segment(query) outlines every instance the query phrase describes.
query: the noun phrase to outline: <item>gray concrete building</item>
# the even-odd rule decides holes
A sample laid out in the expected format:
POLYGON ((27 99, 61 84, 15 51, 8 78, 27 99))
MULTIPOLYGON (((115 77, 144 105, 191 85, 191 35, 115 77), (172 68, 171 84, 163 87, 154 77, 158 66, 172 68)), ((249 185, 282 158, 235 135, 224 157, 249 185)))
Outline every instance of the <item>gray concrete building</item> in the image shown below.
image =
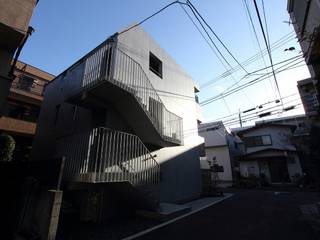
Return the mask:
POLYGON ((198 90, 194 82, 178 64, 139 26, 123 33, 116 33, 55 78, 46 87, 32 152, 32 160, 41 160, 60 157, 66 158, 63 179, 69 191, 77 192, 77 203, 81 208, 81 219, 98 221, 115 213, 115 209, 122 210, 129 205, 134 208, 155 209, 159 202, 180 202, 195 198, 201 194, 200 157, 203 153, 203 139, 198 136, 197 123, 202 120, 195 94, 198 90), (98 207, 93 207, 93 202, 99 202, 98 207))

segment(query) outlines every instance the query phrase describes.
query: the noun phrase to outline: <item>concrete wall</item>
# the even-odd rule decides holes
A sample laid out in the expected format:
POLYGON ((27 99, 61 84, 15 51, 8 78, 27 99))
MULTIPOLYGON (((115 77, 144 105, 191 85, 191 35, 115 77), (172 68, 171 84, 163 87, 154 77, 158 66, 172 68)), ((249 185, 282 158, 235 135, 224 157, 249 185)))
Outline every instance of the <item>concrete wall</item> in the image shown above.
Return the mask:
POLYGON ((224 168, 224 172, 219 172, 218 175, 220 181, 225 181, 232 182, 233 180, 232 173, 231 160, 229 152, 228 146, 221 146, 219 147, 206 147, 206 152, 207 160, 208 160, 212 161, 213 157, 216 161, 216 163, 224 168))
MULTIPOLYGON (((187 145, 191 144, 192 145, 197 144, 202 141, 198 136, 197 129, 197 104, 195 101, 195 84, 192 79, 175 61, 170 55, 155 42, 149 34, 144 31, 141 27, 137 27, 123 34, 118 37, 118 47, 141 65, 144 71, 166 107, 170 111, 183 118, 183 122, 184 144, 187 145), (162 78, 161 78, 149 70, 149 52, 152 52, 156 57, 162 61, 163 71, 162 78)), ((170 41, 169 36, 167 41, 170 41)))
POLYGON ((156 155, 155 160, 160 164, 161 170, 160 195, 160 201, 167 202, 180 202, 192 199, 200 196, 201 192, 200 164, 199 157, 202 151, 203 145, 193 146, 194 147, 189 146, 167 147, 151 153, 156 155))
POLYGON ((36 4, 36 0, 9 0, 11 1, 4 0, 0 0, 1 11, 0 14, 0 22, 13 28, 19 29, 19 30, 23 31, 27 31, 29 24, 30 19, 32 15, 33 10, 36 4))
POLYGON ((144 31, 141 27, 137 27, 119 36, 117 44, 119 48, 141 65, 148 78, 157 92, 159 96, 168 110, 183 118, 183 140, 184 146, 176 147, 167 147, 155 152, 157 155, 156 159, 161 166, 162 180, 160 186, 160 195, 162 201, 174 202, 195 197, 200 194, 201 188, 200 163, 199 159, 202 150, 200 146, 203 142, 203 138, 199 137, 198 131, 197 119, 201 118, 198 105, 195 101, 195 84, 192 79, 175 61, 170 55, 155 42, 149 34, 144 31), (155 74, 149 70, 149 52, 152 52, 156 57, 162 61, 162 78, 155 74))

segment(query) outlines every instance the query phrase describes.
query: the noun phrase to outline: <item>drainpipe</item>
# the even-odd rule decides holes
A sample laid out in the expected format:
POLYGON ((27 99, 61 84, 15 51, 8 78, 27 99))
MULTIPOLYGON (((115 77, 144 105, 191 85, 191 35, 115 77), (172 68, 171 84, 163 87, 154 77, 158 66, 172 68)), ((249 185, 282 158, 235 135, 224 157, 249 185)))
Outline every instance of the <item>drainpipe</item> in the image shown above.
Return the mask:
POLYGON ((8 75, 11 77, 14 77, 14 70, 16 66, 16 64, 22 49, 26 42, 28 38, 34 31, 34 29, 30 26, 29 26, 25 36, 24 37, 21 42, 16 52, 11 68, 8 75))

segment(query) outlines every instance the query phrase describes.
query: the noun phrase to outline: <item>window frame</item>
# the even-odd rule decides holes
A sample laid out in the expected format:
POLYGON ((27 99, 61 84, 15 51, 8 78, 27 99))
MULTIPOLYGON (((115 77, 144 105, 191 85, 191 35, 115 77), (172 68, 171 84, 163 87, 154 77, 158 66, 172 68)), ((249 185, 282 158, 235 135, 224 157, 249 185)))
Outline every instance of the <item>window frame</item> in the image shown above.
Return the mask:
POLYGON ((271 146, 272 144, 272 139, 270 134, 263 134, 265 135, 251 136, 245 137, 243 138, 245 145, 247 148, 250 147, 256 147, 267 146, 271 146), (264 144, 263 141, 263 137, 267 137, 265 136, 269 137, 270 141, 270 143, 268 144, 264 144), (254 144, 249 143, 248 145, 248 139, 255 139, 254 142, 255 140, 254 144), (258 137, 259 138, 258 142, 260 139, 261 143, 257 142, 258 137))
POLYGON ((149 70, 155 74, 162 79, 163 77, 163 64, 161 60, 154 54, 150 51, 149 52, 149 70), (150 63, 154 62, 159 65, 158 69, 153 68, 152 64, 153 65, 155 65, 150 63))

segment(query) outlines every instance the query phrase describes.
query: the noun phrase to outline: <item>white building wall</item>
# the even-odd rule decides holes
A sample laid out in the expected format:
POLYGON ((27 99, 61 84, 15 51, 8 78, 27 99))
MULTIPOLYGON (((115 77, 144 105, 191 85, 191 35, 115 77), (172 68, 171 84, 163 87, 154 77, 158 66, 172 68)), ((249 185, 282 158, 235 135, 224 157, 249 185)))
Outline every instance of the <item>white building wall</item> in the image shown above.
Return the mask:
POLYGON ((224 167, 224 172, 219 172, 218 174, 219 180, 224 181, 231 181, 233 180, 232 175, 232 171, 229 152, 228 146, 222 146, 220 147, 216 147, 206 148, 206 152, 207 160, 208 160, 212 162, 212 159, 215 159, 217 164, 224 167))

